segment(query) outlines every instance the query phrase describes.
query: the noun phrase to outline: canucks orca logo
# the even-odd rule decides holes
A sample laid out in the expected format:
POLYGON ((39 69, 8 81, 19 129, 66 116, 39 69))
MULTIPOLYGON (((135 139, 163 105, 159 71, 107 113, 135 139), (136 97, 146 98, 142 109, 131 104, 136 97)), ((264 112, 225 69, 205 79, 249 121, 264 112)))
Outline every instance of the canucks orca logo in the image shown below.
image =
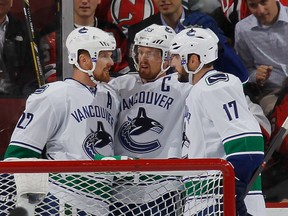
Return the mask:
POLYGON ((112 155, 112 146, 113 140, 110 134, 108 134, 105 130, 102 122, 98 121, 97 124, 97 131, 94 132, 94 131, 90 129, 92 131, 91 132, 86 138, 83 143, 83 147, 84 151, 88 156, 89 158, 94 159, 95 154, 98 154, 106 156, 108 155, 112 155))
POLYGON ((145 153, 154 151, 161 147, 160 143, 157 139, 152 141, 146 142, 138 142, 134 140, 131 136, 139 136, 144 133, 148 131, 152 131, 157 133, 159 134, 163 131, 163 127, 160 123, 155 120, 148 117, 147 117, 145 109, 141 106, 138 111, 137 117, 130 119, 129 117, 128 121, 123 124, 122 125, 118 133, 118 136, 123 147, 132 152, 137 153, 145 153))

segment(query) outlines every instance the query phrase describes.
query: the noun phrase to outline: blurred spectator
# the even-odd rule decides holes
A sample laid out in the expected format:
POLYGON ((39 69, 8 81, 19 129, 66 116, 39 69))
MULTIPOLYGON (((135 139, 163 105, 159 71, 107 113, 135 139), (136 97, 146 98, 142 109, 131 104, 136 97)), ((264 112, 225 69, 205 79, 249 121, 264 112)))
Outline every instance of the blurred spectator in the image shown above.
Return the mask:
MULTIPOLYGON (((128 37, 128 28, 132 25, 141 21, 153 15, 159 11, 154 0, 138 0, 133 2, 125 0, 106 0, 101 2, 96 11, 96 16, 100 19, 102 19, 115 24, 122 30, 124 34, 128 37)), ((193 4, 193 0, 182 0, 183 7, 187 9, 193 4)))
MULTIPOLYGON (((283 139, 282 143, 281 143, 272 156, 272 157, 266 166, 262 174, 263 184, 263 191, 268 202, 280 202, 288 198, 288 189, 287 191, 288 177, 288 134, 283 139)), ((288 82, 287 84, 288 79, 287 78, 284 86, 278 94, 278 98, 274 108, 269 116, 270 121, 272 126, 272 133, 271 138, 274 138, 277 134, 288 115, 288 82)))
POLYGON ((158 12, 158 10, 153 0, 137 0, 134 4, 130 1, 124 0, 126 1, 120 0, 106 0, 101 2, 97 8, 96 12, 96 16, 103 20, 116 24, 122 31, 128 37, 128 27, 143 20, 144 19, 158 12))
MULTIPOLYGON (((236 25, 237 22, 245 18, 251 14, 250 10, 249 10, 247 5, 246 0, 235 0, 237 1, 231 0, 220 0, 219 2, 221 3, 221 7, 225 15, 230 22, 234 25, 236 25)), ((288 0, 280 0, 280 1, 283 5, 288 6, 288 0)))
POLYGON ((222 10, 229 21, 235 26, 237 22, 243 19, 251 14, 247 6, 246 1, 247 0, 236 0, 238 1, 230 0, 220 0, 222 10))
MULTIPOLYGON (((285 85, 278 94, 278 98, 274 108, 270 115, 269 114, 269 118, 271 122, 273 131, 272 132, 272 137, 273 137, 277 134, 281 127, 284 122, 288 116, 288 85, 286 82, 285 85)), ((288 159, 288 136, 285 136, 284 140, 283 140, 282 144, 277 151, 284 156, 286 156, 288 159)), ((286 80, 288 81, 288 77, 286 80)))
MULTIPOLYGON (((246 0, 235 0, 237 1, 231 0, 219 0, 219 1, 221 5, 221 9, 223 12, 228 21, 232 24, 232 28, 234 30, 237 22, 245 18, 251 14, 250 10, 249 10, 247 5, 246 0)), ((288 0, 280 0, 280 1, 283 5, 288 6, 288 0)), ((230 29, 231 27, 231 26, 229 27, 230 29)))
MULTIPOLYGON (((121 62, 115 63, 111 70, 111 76, 116 76, 116 72, 120 74, 124 74, 129 71, 128 62, 126 55, 127 44, 127 40, 125 36, 120 29, 116 25, 99 19, 95 15, 95 11, 102 0, 74 0, 74 27, 89 26, 96 27, 101 29, 112 34, 116 38, 117 48, 120 48, 121 52, 121 56, 118 56, 118 59, 121 59, 121 62)), ((56 37, 55 26, 50 26, 43 30, 42 35, 44 35, 41 39, 40 44, 40 48, 42 56, 46 78, 46 81, 49 82, 56 81, 56 37)))
POLYGON ((33 65, 31 51, 27 29, 26 25, 12 16, 10 12, 13 2, 12 0, 1 0, 0 15, 0 81, 0 96, 8 96, 17 97, 26 96, 23 89, 27 87, 28 83, 36 78, 35 71, 33 65))
POLYGON ((271 103, 275 103, 275 97, 270 98, 270 96, 275 94, 282 86, 282 84, 288 74, 288 61, 286 55, 286 51, 288 47, 288 43, 286 39, 288 32, 288 8, 284 6, 279 2, 275 0, 268 0, 264 1, 254 0, 247 0, 247 4, 249 9, 252 14, 246 18, 240 21, 236 24, 235 35, 235 48, 247 69, 250 75, 249 81, 253 86, 252 90, 256 100, 260 103, 266 114, 270 112, 266 108, 267 106, 271 107, 271 103))
POLYGON ((126 53, 127 45, 127 41, 124 34, 121 31, 117 26, 117 25, 98 19, 95 16, 95 12, 97 8, 101 1, 102 0, 74 0, 74 27, 87 26, 92 26, 97 27, 107 32, 112 33, 116 40, 117 45, 118 46, 116 47, 121 49, 121 54, 122 60, 120 63, 116 63, 112 68, 111 71, 123 74, 127 73, 129 71, 128 62, 128 61, 125 55, 126 53))
POLYGON ((221 4, 219 0, 189 0, 189 9, 192 11, 198 11, 206 14, 209 15, 215 19, 219 27, 224 33, 227 38, 228 36, 229 41, 227 41, 231 44, 233 44, 234 38, 234 28, 231 22, 229 22, 222 9, 221 4))

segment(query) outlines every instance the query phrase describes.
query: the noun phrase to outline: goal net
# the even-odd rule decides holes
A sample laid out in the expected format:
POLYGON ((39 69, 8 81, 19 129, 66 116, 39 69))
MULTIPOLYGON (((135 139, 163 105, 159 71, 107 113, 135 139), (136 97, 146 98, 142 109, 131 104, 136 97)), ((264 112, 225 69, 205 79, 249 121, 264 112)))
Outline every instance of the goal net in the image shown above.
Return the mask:
POLYGON ((141 216, 191 216, 218 215, 231 216, 235 215, 234 170, 227 161, 219 159, 192 159, 144 160, 113 160, 91 161, 16 161, 0 162, 0 216, 6 216, 17 207, 22 206, 29 212, 29 216, 33 215, 46 216, 54 215, 105 216, 118 216, 122 215, 141 216), (18 185, 20 184, 28 187, 19 191, 18 185), (48 178, 37 178, 46 172, 48 178), (38 187, 47 189, 43 196, 43 191, 39 191, 38 187), (16 190, 15 178, 18 182, 16 190))

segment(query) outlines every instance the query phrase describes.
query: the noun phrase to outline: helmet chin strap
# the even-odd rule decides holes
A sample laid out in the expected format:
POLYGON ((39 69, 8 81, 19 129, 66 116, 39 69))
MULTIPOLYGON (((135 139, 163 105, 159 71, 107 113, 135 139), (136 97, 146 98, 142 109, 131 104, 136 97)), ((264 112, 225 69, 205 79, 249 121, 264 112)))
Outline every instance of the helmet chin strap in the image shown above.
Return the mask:
POLYGON ((134 63, 134 66, 136 70, 135 72, 138 72, 139 70, 139 64, 134 63))
POLYGON ((100 83, 100 81, 97 81, 95 78, 93 73, 96 67, 96 62, 92 62, 92 69, 88 70, 86 70, 80 67, 81 66, 77 63, 79 62, 75 63, 75 66, 81 71, 88 74, 90 79, 91 79, 92 82, 96 84, 100 83))
POLYGON ((201 62, 198 67, 195 71, 192 71, 188 70, 187 64, 184 64, 183 67, 185 71, 189 74, 188 76, 189 82, 190 84, 194 84, 192 83, 193 79, 193 75, 195 75, 197 73, 203 68, 204 64, 204 63, 201 62))
POLYGON ((190 84, 194 84, 192 83, 193 79, 193 75, 195 74, 189 73, 188 74, 188 81, 190 84))
POLYGON ((164 73, 171 67, 169 65, 168 67, 164 69, 163 66, 164 66, 164 62, 162 62, 161 66, 161 70, 156 77, 152 80, 150 81, 155 81, 156 80, 164 73))

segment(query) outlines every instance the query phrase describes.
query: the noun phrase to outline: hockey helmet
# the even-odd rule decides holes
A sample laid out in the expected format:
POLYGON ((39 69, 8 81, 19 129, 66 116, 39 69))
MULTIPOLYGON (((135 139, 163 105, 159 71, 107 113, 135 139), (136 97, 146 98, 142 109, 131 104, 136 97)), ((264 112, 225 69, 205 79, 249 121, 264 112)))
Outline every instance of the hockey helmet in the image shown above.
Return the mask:
POLYGON ((66 42, 66 46, 68 51, 68 55, 69 63, 71 64, 75 64, 77 63, 78 55, 78 51, 80 50, 84 50, 88 51, 93 62, 96 62, 100 51, 112 51, 116 49, 116 42, 114 37, 108 33, 98 28, 94 27, 81 27, 73 30, 68 36, 66 42))
POLYGON ((204 65, 214 61, 218 58, 218 43, 219 39, 213 31, 208 28, 205 29, 197 27, 188 28, 183 30, 175 36, 171 42, 170 51, 171 54, 179 54, 181 59, 181 63, 186 71, 186 72, 194 74, 198 72, 204 65), (196 71, 189 71, 187 67, 188 57, 189 54, 195 54, 199 55, 201 63, 199 67, 198 67, 196 71))
POLYGON ((134 40, 134 44, 132 53, 132 57, 136 68, 138 67, 137 50, 138 46, 150 47, 160 49, 162 52, 162 63, 161 68, 164 72, 169 69, 169 67, 165 69, 163 67, 164 62, 169 60, 170 56, 169 55, 169 49, 170 43, 173 38, 176 34, 174 30, 170 27, 161 25, 153 24, 138 32, 135 36, 134 40))

